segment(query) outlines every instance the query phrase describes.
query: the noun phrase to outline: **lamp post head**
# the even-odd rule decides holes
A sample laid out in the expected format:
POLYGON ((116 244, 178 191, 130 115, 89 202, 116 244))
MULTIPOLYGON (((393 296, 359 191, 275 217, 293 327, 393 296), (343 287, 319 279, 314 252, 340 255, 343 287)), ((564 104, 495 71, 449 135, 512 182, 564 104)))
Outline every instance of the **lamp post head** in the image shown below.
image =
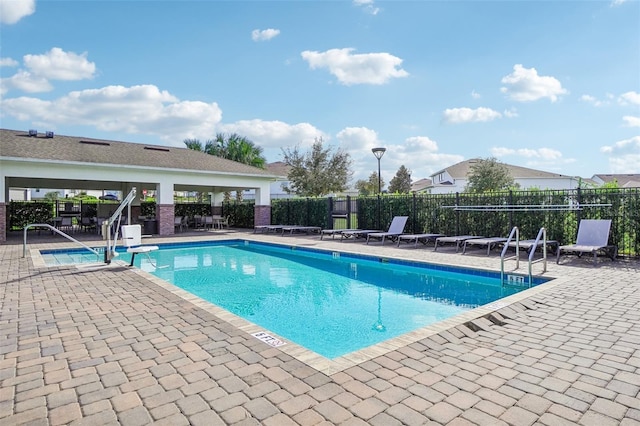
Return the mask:
POLYGON ((372 148, 372 152, 377 159, 380 160, 386 151, 386 148, 382 147, 372 148))

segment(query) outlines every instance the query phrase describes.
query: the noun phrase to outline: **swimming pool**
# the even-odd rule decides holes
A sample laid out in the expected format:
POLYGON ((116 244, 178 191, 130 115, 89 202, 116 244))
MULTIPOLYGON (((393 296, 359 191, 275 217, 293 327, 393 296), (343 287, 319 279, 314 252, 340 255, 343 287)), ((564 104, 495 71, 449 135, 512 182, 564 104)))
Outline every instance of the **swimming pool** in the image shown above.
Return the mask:
MULTIPOLYGON (((233 240, 224 242, 186 243, 161 245, 161 250, 151 253, 151 258, 137 255, 135 266, 284 338, 328 358, 333 359, 451 317, 518 292, 524 288, 501 285, 498 273, 361 255, 325 251, 308 248, 233 240)), ((96 256, 80 250, 41 251, 46 263, 95 262, 96 256)), ((125 252, 120 259, 127 261, 131 258, 125 252)), ((538 278, 533 284, 544 282, 538 278)))

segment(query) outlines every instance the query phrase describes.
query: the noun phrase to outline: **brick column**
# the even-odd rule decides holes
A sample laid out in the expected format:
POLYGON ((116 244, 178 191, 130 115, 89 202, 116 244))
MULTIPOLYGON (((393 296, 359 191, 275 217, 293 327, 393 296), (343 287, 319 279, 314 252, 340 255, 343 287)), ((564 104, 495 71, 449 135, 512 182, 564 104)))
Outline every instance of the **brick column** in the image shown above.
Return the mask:
POLYGON ((5 203, 0 203, 0 243, 5 242, 6 242, 7 236, 7 204, 5 203))
POLYGON ((256 205, 254 208, 254 226, 267 225, 271 224, 271 205, 256 205))
POLYGON ((160 236, 169 235, 173 235, 175 232, 174 222, 175 212, 175 208, 173 204, 166 205, 157 205, 156 210, 156 219, 158 222, 158 232, 160 236))

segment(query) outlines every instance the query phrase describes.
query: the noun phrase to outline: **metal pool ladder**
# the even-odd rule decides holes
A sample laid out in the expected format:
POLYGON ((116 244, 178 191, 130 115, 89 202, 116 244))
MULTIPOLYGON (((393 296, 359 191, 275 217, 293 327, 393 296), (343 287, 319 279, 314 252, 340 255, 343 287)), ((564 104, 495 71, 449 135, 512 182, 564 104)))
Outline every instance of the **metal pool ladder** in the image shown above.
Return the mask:
MULTIPOLYGON (((547 271, 547 243, 546 228, 542 227, 539 231, 529 253, 528 260, 528 286, 531 287, 533 279, 532 266, 534 263, 543 262, 543 273, 547 271), (542 242, 543 253, 541 258, 533 261, 536 249, 540 242, 542 242)), ((514 227, 504 245, 501 255, 501 285, 505 284, 504 262, 508 260, 516 260, 516 266, 514 270, 519 269, 519 231, 518 227, 514 227), (509 244, 515 237, 515 247, 516 251, 514 256, 505 257, 509 244)), ((510 282, 515 282, 519 284, 523 281, 521 276, 508 275, 506 279, 510 282)))

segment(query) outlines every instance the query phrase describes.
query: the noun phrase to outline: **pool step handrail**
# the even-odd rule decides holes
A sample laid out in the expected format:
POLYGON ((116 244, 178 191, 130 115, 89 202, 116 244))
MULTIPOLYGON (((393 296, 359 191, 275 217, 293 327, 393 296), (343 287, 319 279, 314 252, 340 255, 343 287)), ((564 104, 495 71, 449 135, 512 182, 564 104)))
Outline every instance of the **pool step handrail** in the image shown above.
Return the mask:
POLYGON ((534 245, 531 250, 528 257, 528 264, 529 286, 533 285, 532 284, 532 266, 534 263, 543 262, 543 269, 542 273, 547 272, 547 236, 545 227, 541 227, 537 235, 534 245), (533 260, 534 255, 537 247, 540 241, 542 237, 542 249, 543 251, 541 259, 533 260))
POLYGON ((505 261, 510 260, 515 260, 516 262, 515 270, 519 269, 519 230, 517 226, 514 226, 511 231, 507 240, 504 244, 501 254, 501 284, 504 285, 504 276, 505 274, 504 269, 504 265, 505 261), (510 243, 515 237, 515 256, 505 257, 510 243))
POLYGON ((136 196, 136 189, 134 186, 127 196, 126 196, 110 218, 106 219, 103 224, 103 236, 106 231, 107 246, 105 251, 104 260, 105 263, 110 263, 113 257, 117 256, 115 250, 119 234, 120 223, 123 210, 126 208, 128 209, 128 223, 131 224, 131 210, 130 206, 136 196), (114 230, 113 242, 111 237, 112 226, 114 223, 118 223, 114 230))
POLYGON ((35 223, 33 224, 27 224, 24 228, 23 251, 23 258, 26 257, 27 247, 27 232, 29 228, 36 227, 42 227, 50 229, 53 232, 55 232, 71 241, 76 243, 99 256, 101 254, 96 250, 87 246, 87 245, 81 242, 60 230, 49 224, 35 223))

